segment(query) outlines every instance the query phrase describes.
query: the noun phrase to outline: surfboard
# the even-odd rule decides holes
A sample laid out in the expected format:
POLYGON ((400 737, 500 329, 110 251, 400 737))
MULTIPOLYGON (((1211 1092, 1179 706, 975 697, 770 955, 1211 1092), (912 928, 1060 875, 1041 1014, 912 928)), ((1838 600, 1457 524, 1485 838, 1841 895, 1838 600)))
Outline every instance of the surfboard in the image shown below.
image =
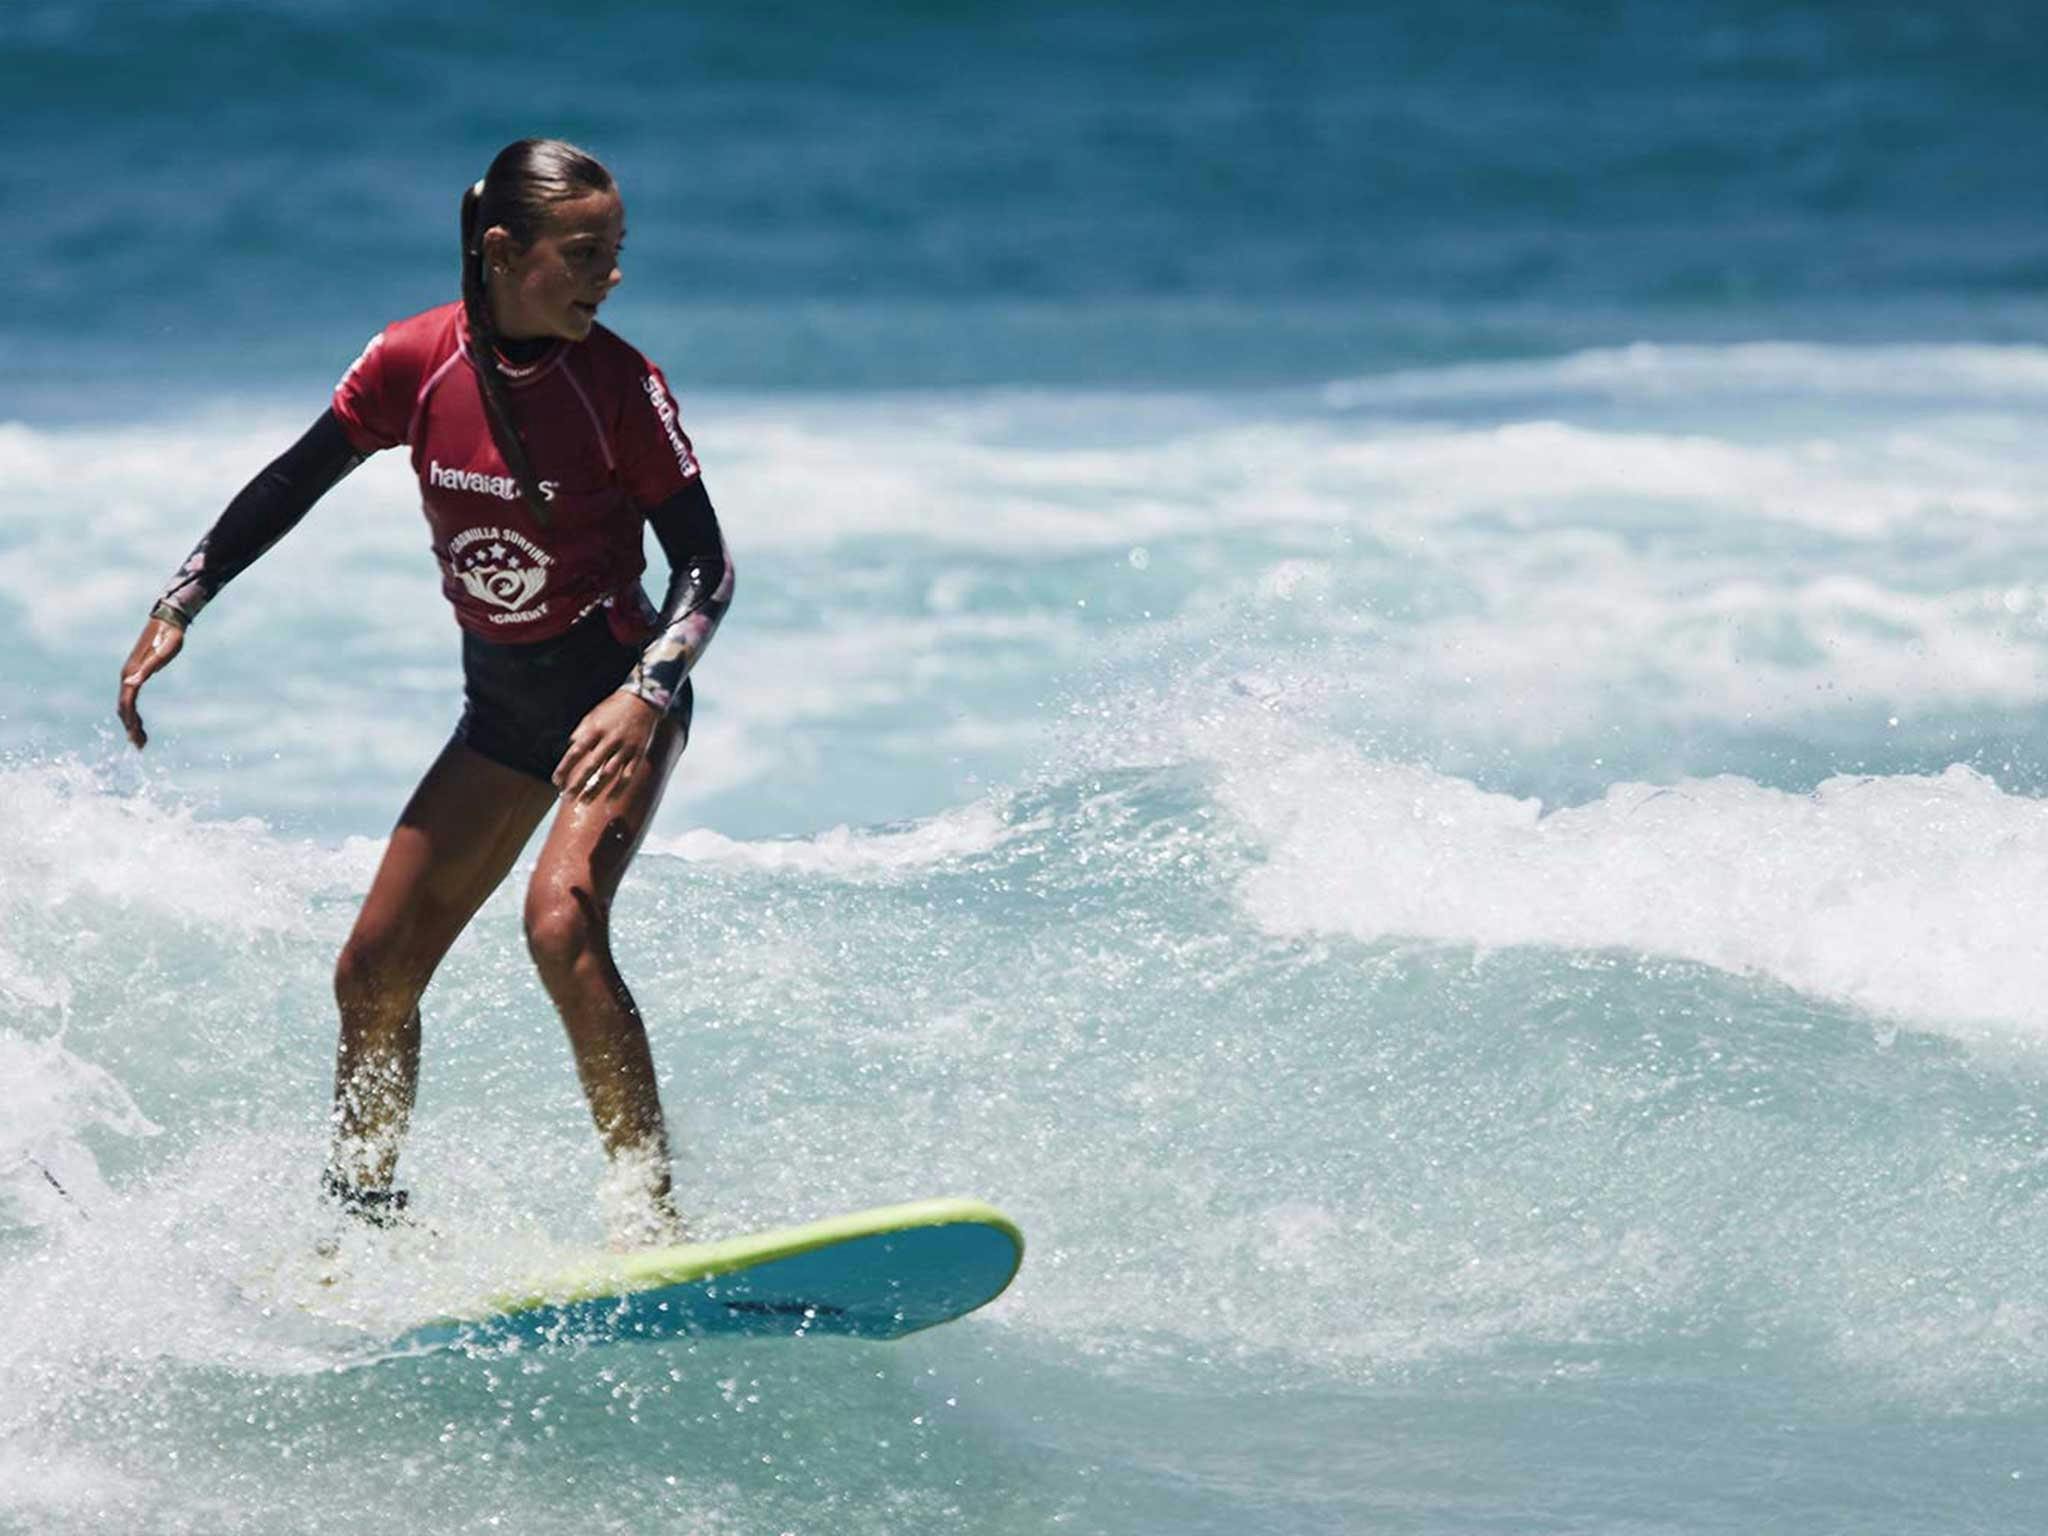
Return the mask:
POLYGON ((395 1342, 401 1352, 457 1347, 729 1336, 801 1338, 824 1335, 883 1340, 900 1338, 975 1311, 1002 1294, 1021 1265, 1024 1241, 1018 1227, 994 1208, 969 1198, 938 1198, 878 1208, 745 1236, 592 1259, 534 1279, 516 1289, 415 1328, 395 1342))

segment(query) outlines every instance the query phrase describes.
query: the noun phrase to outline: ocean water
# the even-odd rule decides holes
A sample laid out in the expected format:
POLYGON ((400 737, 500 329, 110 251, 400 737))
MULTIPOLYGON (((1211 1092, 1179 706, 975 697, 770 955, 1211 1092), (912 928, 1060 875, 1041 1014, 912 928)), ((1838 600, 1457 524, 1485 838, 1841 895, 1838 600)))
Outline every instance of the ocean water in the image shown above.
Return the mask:
MULTIPOLYGON (((446 7, 15 3, 0 13, 7 304, 0 313, 0 1528, 28 1532, 1379 1533, 2028 1532, 2048 1523, 2048 809, 2048 234, 2033 173, 2048 126, 2034 8, 1743 4, 874 10, 446 7), (403 462, 372 461, 226 592, 142 700, 152 744, 136 755, 113 726, 116 669, 155 591, 228 496, 319 410, 330 382, 383 320, 448 297, 455 195, 506 137, 540 129, 585 139, 619 170, 633 233, 612 323, 666 366, 744 577, 700 676, 697 735, 618 905, 616 947, 650 1023, 690 1219, 709 1236, 937 1192, 981 1195, 1024 1225, 1026 1266, 987 1312, 897 1345, 729 1342, 411 1358, 262 1298, 313 1242, 333 1035, 328 976, 396 812, 457 713, 457 651, 403 462)), ((459 941, 427 997, 423 1096, 402 1173, 451 1258, 390 1262, 372 1299, 391 1318, 597 1240, 598 1156, 560 1032, 523 952, 518 872, 459 941)))

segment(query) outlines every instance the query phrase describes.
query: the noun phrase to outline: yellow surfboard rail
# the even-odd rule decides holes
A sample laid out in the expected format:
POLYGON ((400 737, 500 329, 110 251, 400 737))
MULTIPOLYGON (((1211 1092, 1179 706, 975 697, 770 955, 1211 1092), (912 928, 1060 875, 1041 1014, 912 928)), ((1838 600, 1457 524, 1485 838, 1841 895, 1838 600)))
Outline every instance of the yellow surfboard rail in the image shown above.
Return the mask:
POLYGON ((445 1317, 444 1322, 464 1322, 511 1316, 540 1307, 573 1305, 704 1280, 851 1240, 958 1223, 991 1227, 1012 1239, 1016 1262, 988 1299, 1001 1295, 1021 1266, 1024 1249, 1023 1233, 1013 1221, 986 1203, 966 1197, 937 1197, 858 1211, 816 1221, 725 1239, 607 1256, 574 1266, 484 1299, 477 1307, 445 1317))

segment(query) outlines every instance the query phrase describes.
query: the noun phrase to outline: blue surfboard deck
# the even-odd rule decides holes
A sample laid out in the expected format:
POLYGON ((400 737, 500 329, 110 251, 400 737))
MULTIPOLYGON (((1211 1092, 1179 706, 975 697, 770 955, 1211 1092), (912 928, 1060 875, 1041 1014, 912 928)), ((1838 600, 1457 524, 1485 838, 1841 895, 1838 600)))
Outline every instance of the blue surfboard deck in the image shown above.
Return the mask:
POLYGON ((1021 1265, 1024 1239, 1015 1224, 988 1205, 970 1199, 940 1198, 886 1207, 731 1239, 597 1258, 533 1280, 464 1312, 416 1327, 394 1344, 404 1352, 450 1347, 653 1340, 681 1337, 808 1337, 826 1335, 882 1340, 898 1338, 969 1313, 1000 1296, 1021 1265))

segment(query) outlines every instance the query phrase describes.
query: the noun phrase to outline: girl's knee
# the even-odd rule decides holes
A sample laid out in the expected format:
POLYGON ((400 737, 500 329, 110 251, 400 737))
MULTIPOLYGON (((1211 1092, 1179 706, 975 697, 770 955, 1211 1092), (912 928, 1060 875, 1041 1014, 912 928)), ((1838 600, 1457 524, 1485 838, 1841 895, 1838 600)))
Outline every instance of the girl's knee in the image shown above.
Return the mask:
POLYGON ((602 952, 606 938, 603 914, 588 891, 573 887, 529 891, 524 920, 525 936, 531 957, 544 974, 567 975, 589 956, 602 952))

